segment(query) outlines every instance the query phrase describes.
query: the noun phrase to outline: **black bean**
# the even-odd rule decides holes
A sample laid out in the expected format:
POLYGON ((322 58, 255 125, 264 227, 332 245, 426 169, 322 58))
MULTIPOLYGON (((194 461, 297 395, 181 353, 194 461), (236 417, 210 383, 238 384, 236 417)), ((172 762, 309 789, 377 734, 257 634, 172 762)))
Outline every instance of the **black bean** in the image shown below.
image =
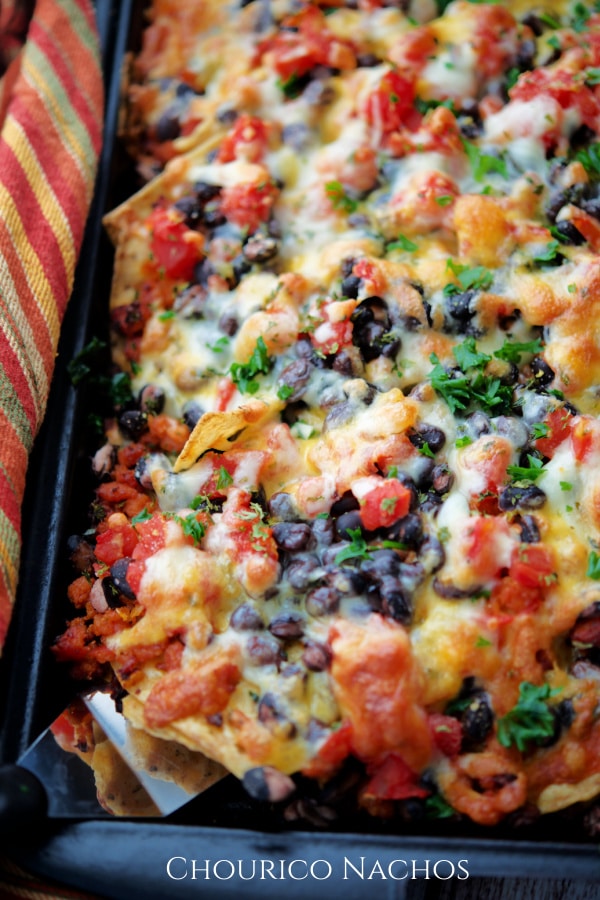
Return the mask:
POLYGON ((416 550, 421 543, 423 536, 423 529, 421 519, 419 515, 415 513, 410 513, 405 516, 396 522, 387 529, 387 535, 389 539, 397 542, 407 549, 416 550))
POLYGON ((234 107, 223 105, 218 107, 216 113, 216 117, 218 121, 225 125, 232 125, 237 119, 239 115, 238 111, 234 107))
POLYGON ((402 562, 400 566, 398 577, 403 587, 408 593, 412 595, 423 581, 425 576, 425 571, 423 565, 418 562, 410 563, 402 562))
POLYGON ((70 560, 76 570, 83 573, 92 571, 93 565, 96 560, 94 549, 90 543, 82 537, 78 535, 72 535, 68 538, 67 545, 70 560))
POLYGON ((273 518, 282 520, 284 523, 298 520, 298 512, 291 495, 285 492, 277 492, 271 496, 268 505, 268 509, 269 515, 273 518))
POLYGON ((248 640, 246 646, 246 652, 251 662, 256 665, 263 665, 276 664, 280 663, 283 658, 282 648, 280 644, 275 638, 268 635, 253 635, 248 640))
POLYGON ((313 590, 307 595, 305 603, 307 612, 314 617, 318 617, 334 613, 339 609, 340 596, 339 592, 328 586, 321 586, 313 590))
POLYGON ((140 392, 138 398, 138 403, 141 411, 146 413, 157 414, 161 413, 164 407, 165 399, 165 392, 160 386, 149 384, 143 387, 140 392))
POLYGON ((211 276, 217 274, 211 262, 206 257, 194 266, 194 282, 199 285, 206 287, 208 283, 208 280, 211 276))
POLYGON ((317 672, 326 670, 330 666, 332 655, 328 647, 324 644, 315 641, 311 641, 306 644, 302 657, 302 661, 309 670, 317 672))
POLYGON ((192 430, 205 412, 204 408, 196 401, 190 400, 185 403, 182 409, 182 421, 192 430))
POLYGON ((531 12, 524 15, 521 20, 523 24, 529 27, 537 37, 541 36, 544 31, 544 23, 536 13, 531 12))
POLYGON ((545 492, 534 484, 521 486, 517 485, 511 485, 507 487, 500 493, 498 502, 499 508, 503 511, 508 511, 516 509, 537 509, 542 507, 545 503, 547 498, 545 492))
POLYGON ((335 99, 335 91, 332 86, 318 79, 309 82, 303 93, 303 99, 309 104, 314 106, 323 107, 332 103, 335 99))
POLYGON ((121 597, 121 591, 119 590, 110 576, 107 576, 101 579, 100 584, 102 588, 103 594, 108 606, 113 609, 124 606, 121 597))
POLYGON ((354 510, 358 510, 360 508, 360 504, 357 498, 353 495, 351 491, 347 491, 331 505, 330 514, 333 518, 336 518, 344 513, 354 510))
POLYGON ((194 182, 194 192, 198 199, 203 204, 205 204, 216 198, 221 194, 222 188, 220 185, 200 181, 194 182))
POLYGON ((586 199, 581 202, 580 205, 583 210, 593 217, 600 220, 600 198, 593 198, 589 199, 586 199))
POLYGON ((493 727, 494 717, 487 694, 483 692, 477 692, 473 696, 469 704, 463 713, 461 719, 463 730, 463 743, 464 749, 470 749, 483 743, 490 733, 493 727))
POLYGON ((343 279, 340 289, 342 296, 353 299, 357 299, 361 284, 361 278, 352 274, 351 274, 343 279))
POLYGON ((253 799, 263 802, 277 803, 287 799, 295 791, 295 784, 291 778, 273 767, 263 766, 247 770, 243 777, 242 783, 245 790, 253 799))
POLYGON ((465 292, 457 294, 451 294, 446 297, 446 308, 449 315, 454 322, 462 329, 466 328, 476 313, 476 309, 474 309, 474 302, 476 297, 476 293, 473 289, 465 292))
POLYGON ((326 433, 331 430, 342 426, 350 421, 354 416, 356 412, 356 407, 354 403, 348 400, 335 404, 328 412, 325 418, 322 431, 326 433))
POLYGON ((351 346, 352 347, 343 348, 335 354, 332 369, 348 378, 360 376, 364 370, 363 362, 358 348, 351 346))
POLYGON ((193 284, 179 293, 175 299, 173 306, 174 311, 178 312, 186 319, 192 319, 196 320, 204 318, 206 302, 208 294, 205 288, 199 284, 193 284))
POLYGON ((326 547, 330 546, 334 539, 335 533, 334 522, 328 517, 326 518, 317 518, 312 524, 313 535, 315 539, 320 547, 326 547))
POLYGON ((565 238, 567 243, 576 246, 581 245, 586 242, 586 238, 570 220, 561 220, 556 223, 556 230, 565 238))
POLYGON ((436 537, 429 535, 424 540, 419 549, 419 560, 427 573, 432 574, 436 573, 444 564, 446 557, 445 551, 442 544, 436 537))
POLYGON ((235 335, 239 327, 239 322, 236 314, 232 311, 226 311, 220 316, 218 323, 219 330, 230 337, 235 335))
POLYGON ((292 391, 286 398, 286 402, 294 402, 300 399, 305 391, 314 368, 310 361, 304 358, 300 358, 292 362, 285 367, 280 374, 278 380, 278 384, 292 391))
POLYGON ((242 253, 234 258, 231 264, 232 268, 232 276, 227 279, 229 287, 232 289, 238 285, 241 280, 252 268, 251 262, 242 253))
POLYGON ((120 415, 118 420, 120 429, 130 438, 136 442, 148 428, 148 415, 140 410, 127 410, 120 415))
POLYGON ((180 112, 179 107, 169 107, 163 112, 158 121, 155 128, 156 139, 160 142, 172 141, 179 137, 181 132, 181 126, 179 118, 180 112))
POLYGON ((469 432, 469 436, 473 439, 476 439, 482 435, 491 433, 492 428, 490 419, 486 414, 481 411, 476 411, 467 417, 465 421, 469 432))
POLYGON ((416 448, 422 448, 426 443, 431 451, 435 453, 439 452, 444 446, 446 441, 446 434, 439 428, 424 422, 417 424, 413 430, 408 435, 409 439, 416 448))
POLYGON ((353 538, 349 531, 360 531, 361 535, 365 532, 359 510, 352 510, 341 515, 337 518, 335 525, 337 534, 340 539, 345 539, 350 540, 353 538))
MULTIPOLYGON (((419 492, 415 483, 412 477, 405 473, 399 472, 396 477, 399 482, 406 488, 409 490, 411 495, 409 509, 412 512, 418 508, 419 504, 419 492)), ((425 465, 430 464, 429 471, 433 469, 434 465, 433 461, 424 457, 423 462, 425 465)))
POLYGON ((371 582, 379 582, 385 576, 397 576, 400 570, 400 558, 394 550, 390 549, 381 549, 370 552, 370 558, 362 560, 360 564, 360 573, 371 582))
POLYGON ((536 42, 531 39, 524 39, 519 44, 515 61, 516 66, 520 72, 531 70, 535 66, 536 42))
POLYGON ((306 150, 310 142, 311 138, 310 130, 306 124, 302 122, 294 122, 288 124, 283 127, 281 136, 283 143, 300 153, 306 150))
POLYGON ((544 359, 537 357, 531 361, 530 366, 534 381, 533 385, 534 391, 547 386, 553 381, 555 374, 553 370, 544 359))
POLYGON ((127 574, 131 559, 127 558, 122 558, 114 563, 110 568, 110 576, 118 592, 123 595, 128 599, 132 600, 136 597, 135 593, 132 589, 127 580, 127 574))
POLYGON ((195 195, 191 194, 181 198, 174 203, 175 208, 184 215, 185 224, 190 228, 196 228, 202 218, 203 211, 200 203, 195 195))
POLYGON ((379 594, 381 601, 381 609, 383 614, 405 625, 410 623, 412 616, 412 607, 409 596, 401 584, 400 580, 390 575, 385 575, 380 579, 379 590, 379 594))
POLYGON ((304 620, 299 614, 286 612, 280 614, 273 619, 269 626, 269 631, 276 637, 287 640, 293 640, 302 636, 304 632, 304 620))
POLYGON ((308 524, 299 522, 282 521, 272 526, 272 535, 277 545, 280 549, 292 552, 303 550, 307 548, 312 538, 312 530, 308 524))
POLYGON ((251 236, 244 245, 243 250, 244 255, 251 263, 263 263, 274 258, 279 253, 279 245, 277 240, 271 236, 263 234, 259 232, 251 236))
POLYGON ((454 475, 446 464, 442 464, 434 467, 431 477, 432 488, 438 495, 444 495, 450 491, 454 482, 454 475))
POLYGON ((211 229, 215 229, 225 224, 227 220, 225 216, 217 205, 214 205, 206 207, 204 214, 204 224, 211 229))
POLYGON ((290 722, 287 716, 281 707, 280 701, 274 694, 267 692, 261 698, 258 705, 257 714, 258 720, 264 725, 271 730, 277 730, 281 736, 292 737, 295 733, 296 729, 294 724, 290 722))
POLYGON ((289 563, 285 569, 285 576, 290 585, 296 590, 303 591, 320 579, 323 570, 317 557, 309 554, 297 554, 289 563))
POLYGON ((464 599, 472 596, 478 592, 481 588, 479 587, 464 589, 457 586, 450 582, 444 581, 439 578, 435 578, 432 585, 434 590, 439 596, 449 600, 456 599, 464 599))
POLYGON ((539 528, 535 517, 528 515, 519 518, 518 524, 520 529, 520 540, 525 543, 538 543, 541 537, 539 528))
POLYGON ((358 54, 356 62, 358 67, 368 67, 370 68, 379 65, 381 61, 379 57, 372 53, 367 53, 358 54))
POLYGON ((233 629, 237 631, 253 631, 265 629, 264 623, 258 611, 246 603, 237 607, 232 614, 230 620, 230 624, 233 629))

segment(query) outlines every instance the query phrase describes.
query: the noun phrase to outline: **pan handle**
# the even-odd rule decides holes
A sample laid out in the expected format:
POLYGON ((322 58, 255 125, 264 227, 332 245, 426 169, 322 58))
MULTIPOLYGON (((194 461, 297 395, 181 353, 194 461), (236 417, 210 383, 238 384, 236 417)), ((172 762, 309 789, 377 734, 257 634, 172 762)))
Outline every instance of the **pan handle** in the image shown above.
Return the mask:
POLYGON ((46 814, 47 808, 47 796, 42 784, 35 775, 25 768, 15 764, 0 765, 0 833, 6 835, 36 821, 46 814))

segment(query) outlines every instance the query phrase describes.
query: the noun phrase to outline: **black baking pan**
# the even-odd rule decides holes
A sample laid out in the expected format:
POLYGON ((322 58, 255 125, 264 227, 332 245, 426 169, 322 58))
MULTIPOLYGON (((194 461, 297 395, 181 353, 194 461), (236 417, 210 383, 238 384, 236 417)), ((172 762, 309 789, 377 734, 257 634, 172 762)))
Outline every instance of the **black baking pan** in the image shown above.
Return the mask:
MULTIPOLYGON (((329 898, 341 889, 346 898, 381 897, 488 897, 495 879, 509 879, 506 896, 518 900, 534 897, 532 883, 547 885, 540 897, 592 897, 600 877, 600 853, 574 817, 546 817, 541 825, 518 827, 518 823, 485 832, 466 823, 417 821, 393 824, 346 814, 326 829, 286 820, 281 812, 250 800, 235 779, 229 777, 164 821, 112 820, 34 822, 26 834, 15 834, 4 848, 11 857, 38 875, 117 900, 172 897, 329 898)), ((66 367, 92 336, 106 337, 112 251, 101 225, 102 214, 137 188, 135 174, 116 138, 124 54, 139 47, 143 18, 143 0, 98 0, 96 4, 106 84, 105 138, 94 199, 77 272, 75 289, 65 318, 48 411, 31 458, 23 516, 23 548, 18 599, 0 667, 0 762, 14 762, 73 696, 76 688, 48 650, 70 613, 66 599, 68 535, 86 527, 87 507, 92 494, 89 459, 91 448, 87 418, 90 388, 73 388, 66 367)))

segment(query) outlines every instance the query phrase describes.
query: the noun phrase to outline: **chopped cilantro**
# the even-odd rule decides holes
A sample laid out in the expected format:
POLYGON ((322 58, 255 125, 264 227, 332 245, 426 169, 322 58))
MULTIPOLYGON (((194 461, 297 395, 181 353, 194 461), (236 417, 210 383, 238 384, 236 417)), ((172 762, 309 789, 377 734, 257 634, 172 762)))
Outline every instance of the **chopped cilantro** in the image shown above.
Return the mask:
POLYGON ((521 752, 526 751, 531 743, 539 745, 553 735, 555 727, 555 718, 545 701, 559 693, 559 690, 551 690, 548 684, 537 686, 528 682, 521 682, 519 689, 519 699, 516 705, 504 716, 497 721, 497 737, 500 744, 504 747, 508 748, 514 745, 521 752))
POLYGON ((529 466, 519 466, 515 465, 507 466, 507 474, 519 481, 536 481, 545 471, 542 460, 529 454, 527 456, 529 466))
POLYGON ((579 150, 575 155, 575 159, 581 162, 588 174, 595 175, 600 175, 600 143, 592 143, 587 148, 579 150))
POLYGON ((456 263, 451 259, 447 259, 447 268, 457 277, 460 287, 454 284, 447 284, 444 288, 444 294, 447 296, 469 290, 486 290, 490 288, 493 282, 493 273, 484 267, 480 266, 471 267, 456 263))
POLYGON ((99 356, 107 347, 106 343, 94 336, 89 343, 83 347, 81 351, 67 364, 67 371, 71 381, 74 386, 78 385, 90 375, 99 362, 99 356))
POLYGON ((565 481, 560 481, 559 484, 561 490, 566 492, 571 490, 574 488, 573 487, 572 483, 565 481))
POLYGON ((280 400, 285 401, 294 393, 294 389, 288 385, 281 385, 278 389, 277 396, 280 400))
POLYGON ((257 339, 255 348, 248 362, 244 364, 232 362, 229 371, 232 380, 237 386, 242 393, 246 393, 255 394, 258 390, 260 385, 257 381, 253 380, 257 374, 267 374, 271 366, 271 361, 268 354, 266 345, 262 336, 257 339))
POLYGON ((217 482, 217 489, 222 490, 230 486, 233 482, 233 478, 224 466, 221 466, 218 473, 217 482))
POLYGON ((454 199, 452 195, 441 195, 435 198, 436 204, 443 207, 448 206, 454 199))
POLYGON ((137 524, 144 522, 148 520, 152 517, 152 514, 146 506, 143 510, 131 518, 131 524, 135 526, 137 524))
POLYGON ((419 447, 419 452, 423 455, 433 459, 435 458, 435 454, 430 447, 427 441, 425 441, 422 446, 419 447))
POLYGON ((474 337, 468 337, 461 343, 453 348, 453 353, 460 368, 464 371, 473 368, 483 368, 490 361, 491 357, 484 353, 478 352, 474 337))
POLYGON ((174 310, 170 309, 169 310, 165 310, 158 314, 158 319, 161 321, 167 321, 174 318, 176 314, 174 310))
POLYGON ((201 522, 200 523, 194 514, 190 514, 185 517, 174 516, 175 520, 178 521, 182 528, 184 534, 191 537, 196 545, 200 543, 205 534, 205 529, 201 522))
POLYGON ((549 427, 546 423, 538 422, 533 424, 532 429, 532 437, 537 440, 547 437, 550 431, 549 427))
POLYGON ((434 390, 444 399, 453 413, 466 409, 470 406, 480 407, 485 411, 498 413, 502 410, 510 410, 512 403, 512 387, 502 384, 499 378, 487 376, 478 371, 474 377, 470 377, 461 372, 447 372, 444 368, 435 354, 431 354, 430 359, 434 366, 428 377, 434 390))
POLYGON ((517 67, 513 67, 508 70, 506 77, 506 85, 508 91, 515 85, 518 80, 520 73, 519 69, 517 67))
POLYGON ((575 32, 580 33, 585 31, 588 21, 593 11, 600 12, 600 3, 594 3, 591 10, 585 3, 578 2, 574 4, 572 11, 571 25, 575 32))
POLYGON ((213 344, 206 344, 207 348, 216 353, 222 353, 229 344, 229 338, 226 336, 222 336, 213 344))
POLYGON ((557 35, 551 35, 547 40, 547 44, 551 47, 556 50, 561 50, 561 41, 557 35))
POLYGON ((462 139, 463 146, 467 155, 471 168, 473 176, 477 182, 482 182, 488 173, 497 173, 501 175, 505 178, 508 177, 508 173, 506 161, 502 158, 483 153, 476 145, 469 141, 462 139))
POLYGON ((325 189, 327 196, 331 203, 334 209, 344 211, 348 213, 355 212, 358 206, 358 202, 347 195, 346 191, 342 183, 338 181, 330 181, 325 184, 325 189))
POLYGON ((554 30, 560 28, 560 22, 553 16, 547 12, 543 12, 538 14, 539 19, 550 28, 554 30))
POLYGON ((124 406, 134 400, 131 388, 131 383, 129 374, 124 372, 120 372, 113 375, 109 387, 109 393, 111 400, 115 407, 124 406))
POLYGON ((456 448, 462 448, 471 444, 472 440, 468 435, 464 435, 456 439, 455 444, 456 448))
POLYGON ((386 246, 386 251, 395 250, 403 250, 409 252, 413 252, 418 249, 418 245, 411 241, 403 235, 399 234, 396 239, 386 246))
POLYGON ((593 580, 600 580, 600 555, 594 550, 592 550, 589 555, 588 560, 588 565, 586 573, 587 577, 593 580))
POLYGON ((301 93, 303 85, 301 79, 293 72, 288 78, 284 80, 278 78, 276 82, 277 86, 286 98, 287 99, 294 99, 301 93))
POLYGON ((560 244, 558 240, 552 240, 546 244, 546 250, 538 253, 532 258, 534 263, 541 264, 552 262, 556 262, 560 255, 559 250, 560 244))
POLYGON ((492 642, 479 634, 476 641, 474 646, 477 648, 482 648, 492 646, 492 642))
POLYGON ((591 86, 595 86, 600 84, 600 67, 591 67, 586 70, 586 83, 591 86))
POLYGON ((511 363, 520 364, 522 354, 527 353, 535 355, 541 352, 543 348, 543 344, 542 339, 538 338, 528 342, 517 342, 506 339, 500 349, 494 352, 494 357, 511 363))
POLYGON ((431 818, 439 818, 437 819, 449 818, 455 815, 455 811, 440 794, 433 794, 425 798, 425 805, 426 815, 431 818))
POLYGON ((343 562, 350 559, 371 559, 367 543, 362 534, 359 528, 356 529, 348 529, 348 533, 351 539, 351 543, 337 554, 335 558, 335 565, 339 565, 343 562))

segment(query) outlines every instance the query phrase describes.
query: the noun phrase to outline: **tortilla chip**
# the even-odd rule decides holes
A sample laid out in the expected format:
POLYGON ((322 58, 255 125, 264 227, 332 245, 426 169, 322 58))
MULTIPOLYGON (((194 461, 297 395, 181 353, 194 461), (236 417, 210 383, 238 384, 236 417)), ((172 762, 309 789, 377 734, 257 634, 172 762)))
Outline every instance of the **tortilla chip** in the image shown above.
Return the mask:
POLYGON ((551 813, 568 807, 577 803, 590 800, 600 793, 600 773, 596 773, 576 784, 553 784, 544 789, 538 797, 538 807, 543 814, 551 813))

